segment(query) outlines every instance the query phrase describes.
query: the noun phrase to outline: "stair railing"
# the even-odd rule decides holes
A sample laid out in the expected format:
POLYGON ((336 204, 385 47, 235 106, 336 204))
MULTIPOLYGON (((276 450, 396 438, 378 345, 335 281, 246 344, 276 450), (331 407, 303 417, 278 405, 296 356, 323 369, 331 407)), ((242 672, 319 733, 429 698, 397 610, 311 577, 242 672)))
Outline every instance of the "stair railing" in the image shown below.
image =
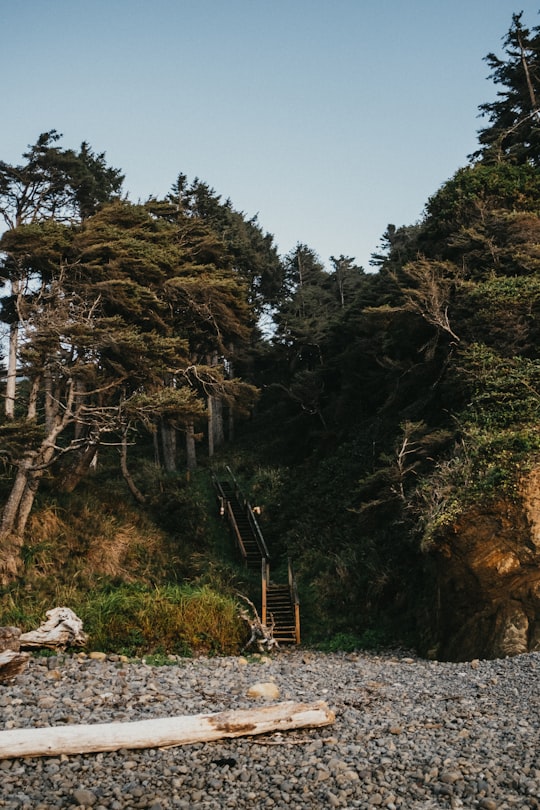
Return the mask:
POLYGON ((267 623, 267 592, 270 579, 270 566, 268 560, 263 557, 261 563, 261 621, 265 626, 267 623))
POLYGON ((226 512, 228 520, 233 530, 237 546, 244 562, 247 566, 247 552, 238 526, 234 514, 230 501, 226 500, 226 512))
POLYGON ((296 644, 301 644, 300 623, 300 603, 296 580, 295 578, 291 559, 288 557, 288 574, 289 588, 291 597, 291 601, 294 607, 295 625, 295 638, 296 644))
POLYGON ((217 492, 219 505, 219 512, 222 517, 226 516, 229 523, 233 530, 235 541, 244 564, 247 564, 247 552, 238 526, 234 514, 231 503, 224 491, 220 482, 213 472, 211 472, 212 480, 217 492))
POLYGON ((270 555, 261 530, 250 503, 244 495, 231 469, 227 466, 226 468, 231 478, 234 485, 236 498, 242 505, 245 510, 248 521, 258 546, 262 559, 270 560, 270 555))
POLYGON ((246 500, 245 505, 248 520, 252 531, 254 535, 263 560, 269 561, 270 555, 263 536, 260 527, 250 504, 246 500))

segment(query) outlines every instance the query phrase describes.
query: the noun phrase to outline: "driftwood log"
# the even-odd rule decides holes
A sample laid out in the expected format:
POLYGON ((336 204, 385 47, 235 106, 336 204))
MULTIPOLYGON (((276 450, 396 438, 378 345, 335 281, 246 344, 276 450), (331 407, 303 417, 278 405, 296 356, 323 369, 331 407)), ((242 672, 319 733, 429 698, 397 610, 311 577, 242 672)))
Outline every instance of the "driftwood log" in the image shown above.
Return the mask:
POLYGON ((20 638, 21 632, 19 628, 10 626, 0 627, 0 683, 11 680, 25 669, 28 663, 29 657, 29 653, 20 653, 20 638))
POLYGON ((3 682, 11 680, 15 677, 23 672, 27 665, 30 657, 29 653, 23 653, 10 650, 6 650, 0 653, 0 682, 3 682))
POLYGON ((322 700, 311 704, 303 704, 290 701, 259 708, 189 716, 170 717, 123 723, 46 727, 0 731, 0 759, 34 756, 54 756, 58 755, 182 745, 228 738, 286 731, 294 729, 325 726, 334 722, 335 715, 322 700))
POLYGON ((35 630, 20 635, 20 646, 24 648, 46 648, 56 650, 62 650, 69 646, 84 646, 89 638, 83 631, 83 623, 69 607, 57 607, 46 612, 47 621, 43 623, 35 630))

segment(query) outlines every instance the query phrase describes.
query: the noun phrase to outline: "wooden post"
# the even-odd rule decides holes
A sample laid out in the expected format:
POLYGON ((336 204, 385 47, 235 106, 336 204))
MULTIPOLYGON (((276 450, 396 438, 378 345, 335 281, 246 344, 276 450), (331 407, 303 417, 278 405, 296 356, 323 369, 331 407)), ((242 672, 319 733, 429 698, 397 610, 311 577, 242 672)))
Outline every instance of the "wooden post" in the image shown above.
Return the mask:
POLYGON ((0 759, 34 756, 52 756, 124 749, 136 749, 189 744, 233 737, 279 732, 301 728, 326 726, 334 722, 335 715, 322 700, 311 704, 303 704, 290 701, 252 709, 223 711, 218 713, 188 716, 168 717, 124 723, 116 723, 0 730, 0 759))

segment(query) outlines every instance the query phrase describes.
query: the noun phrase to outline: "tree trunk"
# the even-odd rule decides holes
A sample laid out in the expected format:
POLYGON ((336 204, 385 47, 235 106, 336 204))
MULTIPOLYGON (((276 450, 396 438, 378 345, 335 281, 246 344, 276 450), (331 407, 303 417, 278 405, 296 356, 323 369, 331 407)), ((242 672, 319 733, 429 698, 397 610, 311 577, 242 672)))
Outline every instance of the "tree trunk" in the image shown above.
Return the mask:
POLYGON ((44 400, 45 422, 45 430, 47 434, 53 431, 59 409, 58 398, 54 396, 53 385, 53 380, 50 371, 46 368, 44 375, 44 400))
POLYGON ((11 533, 14 529, 17 517, 18 508, 26 486, 31 469, 37 454, 36 451, 29 451, 19 463, 17 473, 9 496, 3 508, 0 526, 0 536, 11 533))
POLYGON ((8 364, 6 381, 5 402, 5 415, 7 419, 13 419, 15 414, 16 381, 19 326, 18 322, 10 325, 8 359, 8 364))
POLYGON ((154 456, 154 462, 155 466, 159 468, 161 465, 160 453, 159 444, 159 435, 158 437, 159 429, 159 425, 157 425, 155 430, 152 433, 152 437, 154 456))
POLYGON ((186 425, 186 466, 188 471, 193 471, 197 468, 196 447, 195 442, 194 425, 192 421, 186 425))
POLYGON ((43 477, 46 468, 53 459, 55 451, 55 441, 60 431, 60 421, 55 428, 42 444, 39 451, 35 455, 34 461, 27 474, 26 483, 19 502, 15 524, 15 533, 22 538, 24 534, 29 516, 36 496, 40 481, 43 477))
POLYGON ((27 452, 19 462, 18 469, 11 492, 3 509, 0 524, 0 584, 7 584, 16 576, 22 564, 20 554, 26 525, 40 481, 46 468, 54 457, 57 438, 72 420, 73 392, 68 381, 68 390, 62 416, 55 419, 54 424, 38 449, 27 452))
POLYGON ((27 420, 30 421, 36 419, 37 415, 37 404, 41 379, 41 375, 36 375, 32 380, 28 403, 27 414, 27 420))
POLYGON ((146 504, 146 498, 136 485, 128 469, 127 462, 127 433, 122 437, 121 454, 121 462, 120 460, 122 474, 131 493, 137 502, 141 504, 146 504))
MULTIPOLYGON (((227 414, 228 416, 228 427, 227 436, 229 444, 230 444, 234 441, 235 429, 234 410, 233 403, 229 401, 227 414)), ((229 358, 228 365, 228 371, 227 375, 230 379, 234 377, 234 370, 233 361, 229 358)), ((232 343, 228 346, 230 356, 232 357, 234 353, 234 347, 232 343)))
POLYGON ((24 729, 13 729, 0 731, 0 759, 34 756, 53 756, 125 749, 137 749, 189 744, 226 738, 281 732, 301 728, 315 728, 333 724, 335 715, 322 700, 311 704, 300 704, 291 701, 257 708, 190 716, 168 717, 124 723, 64 726, 24 729))
POLYGON ((160 428, 164 469, 168 472, 176 472, 176 429, 164 416, 160 421, 160 428))
POLYGON ((234 440, 235 423, 234 416, 234 410, 231 402, 228 407, 228 440, 231 444, 234 440))
POLYGON ((94 463, 97 457, 99 442, 95 441, 85 447, 80 451, 75 452, 75 457, 66 468, 59 487, 63 492, 69 493, 73 491, 78 484, 86 475, 94 463))
POLYGON ((223 402, 221 398, 212 396, 213 404, 212 411, 213 427, 214 447, 218 447, 224 444, 223 408, 223 402))
POLYGON ((214 429, 213 406, 213 401, 214 399, 210 394, 207 398, 207 416, 208 438, 208 454, 209 458, 212 458, 214 454, 214 429))
POLYGON ((32 509, 39 485, 44 473, 44 468, 37 470, 30 470, 27 478, 26 485, 22 494, 19 504, 15 528, 15 533, 22 538, 24 534, 30 513, 32 509))

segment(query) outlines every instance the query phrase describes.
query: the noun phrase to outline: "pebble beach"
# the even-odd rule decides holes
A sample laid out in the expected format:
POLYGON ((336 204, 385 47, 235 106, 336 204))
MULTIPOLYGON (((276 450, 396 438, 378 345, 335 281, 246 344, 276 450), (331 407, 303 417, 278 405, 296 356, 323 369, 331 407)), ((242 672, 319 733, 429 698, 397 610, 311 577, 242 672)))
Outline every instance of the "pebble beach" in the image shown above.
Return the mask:
POLYGON ((164 748, 0 760, 0 807, 12 810, 53 810, 76 807, 97 810, 194 810, 232 808, 306 810, 310 808, 379 808, 411 810, 423 808, 540 809, 540 652, 500 660, 445 663, 420 659, 406 652, 329 654, 299 649, 283 649, 270 656, 178 659, 165 666, 152 666, 142 661, 128 662, 117 656, 62 655, 49 658, 32 657, 26 670, 9 683, 0 684, 0 730, 78 724, 119 722, 243 709, 289 700, 305 703, 324 700, 335 713, 335 722, 329 726, 164 748), (253 685, 270 684, 273 698, 252 697, 253 685))

